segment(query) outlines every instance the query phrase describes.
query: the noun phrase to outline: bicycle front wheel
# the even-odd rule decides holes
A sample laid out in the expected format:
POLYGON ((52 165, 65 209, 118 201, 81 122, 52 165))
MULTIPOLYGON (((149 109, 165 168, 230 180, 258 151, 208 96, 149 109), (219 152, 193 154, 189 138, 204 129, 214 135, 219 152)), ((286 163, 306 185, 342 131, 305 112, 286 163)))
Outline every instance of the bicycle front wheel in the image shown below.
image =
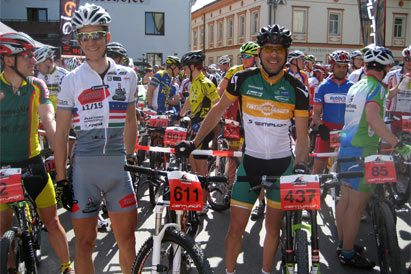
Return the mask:
POLYGON ((377 232, 376 238, 379 262, 380 268, 381 273, 402 273, 404 270, 403 266, 401 262, 401 256, 400 249, 398 245, 395 222, 394 217, 390 208, 387 204, 383 203, 375 207, 374 216, 376 219, 376 226, 377 232))
POLYGON ((209 193, 207 198, 208 202, 208 203, 212 209, 218 211, 222 211, 229 208, 230 206, 230 188, 228 183, 213 183, 209 186, 208 191, 209 193))
POLYGON ((171 229, 167 229, 161 242, 160 259, 160 264, 155 266, 152 265, 153 238, 151 237, 146 241, 137 254, 132 270, 132 274, 151 274, 153 270, 159 273, 173 273, 173 260, 178 249, 181 249, 181 264, 179 268, 181 274, 191 273, 196 274, 205 274, 212 273, 208 260, 205 257, 201 249, 192 239, 182 232, 171 229))
POLYGON ((309 271, 308 252, 308 248, 307 233, 305 230, 299 229, 295 231, 295 252, 297 269, 297 273, 300 274, 306 274, 310 273, 309 271))
POLYGON ((34 254, 33 248, 29 234, 23 233, 20 238, 17 234, 18 228, 11 228, 5 232, 1 240, 0 245, 1 249, 0 262, 0 267, 1 273, 7 273, 8 263, 9 256, 15 261, 8 264, 12 266, 17 268, 18 273, 33 274, 38 274, 36 260, 34 254), (12 252, 11 256, 8 255, 12 252))

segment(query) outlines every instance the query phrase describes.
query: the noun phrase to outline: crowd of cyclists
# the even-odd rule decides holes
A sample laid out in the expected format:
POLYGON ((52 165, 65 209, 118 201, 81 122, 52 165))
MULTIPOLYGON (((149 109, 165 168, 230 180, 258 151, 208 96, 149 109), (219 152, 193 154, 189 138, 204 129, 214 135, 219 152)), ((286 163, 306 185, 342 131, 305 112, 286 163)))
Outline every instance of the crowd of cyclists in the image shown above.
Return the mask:
MULTIPOLYGON (((292 33, 278 24, 261 28, 256 41, 244 43, 239 50, 243 64, 231 67, 231 59, 226 55, 219 57, 216 64, 205 65, 204 51, 191 51, 180 57, 168 55, 163 66, 144 69, 144 75, 139 79, 125 48, 119 42, 111 42, 110 26, 111 17, 102 7, 86 3, 76 11, 72 20, 72 27, 86 60, 72 58, 64 60, 64 68, 56 65, 53 49, 47 46, 36 49, 32 38, 22 32, 0 35, 1 77, 0 85, 1 153, 1 167, 23 167, 42 162, 38 132, 40 119, 55 158, 56 173, 55 186, 45 168, 41 172, 42 182, 24 182, 28 192, 35 202, 47 230, 51 245, 61 263, 61 273, 95 273, 92 255, 96 241, 102 198, 105 203, 119 250, 119 263, 123 273, 130 273, 135 255, 135 231, 137 224, 137 200, 128 172, 122 170, 127 161, 134 161, 138 121, 144 121, 144 113, 135 107, 139 99, 137 85, 147 85, 145 106, 159 113, 172 110, 178 118, 189 115, 191 122, 188 132, 194 139, 179 142, 175 147, 177 157, 188 157, 192 170, 200 175, 208 175, 207 156, 190 155, 194 149, 211 149, 219 130, 221 118, 238 121, 242 128, 239 138, 229 140, 229 151, 242 151, 240 166, 230 157, 228 163, 228 173, 231 190, 230 223, 226 237, 225 252, 226 273, 235 273, 237 259, 242 249, 242 238, 249 219, 255 220, 265 215, 265 234, 261 273, 270 273, 278 248, 282 214, 279 189, 248 191, 259 183, 261 175, 322 174, 327 165, 328 157, 315 158, 311 170, 307 164, 310 147, 309 132, 316 129, 314 152, 331 152, 330 131, 341 130, 339 158, 376 155, 382 138, 383 146, 393 148, 405 159, 411 159, 411 145, 400 141, 396 135, 400 124, 385 125, 385 111, 402 116, 411 116, 411 45, 403 49, 401 66, 394 68, 394 58, 390 50, 384 47, 372 45, 354 51, 336 50, 330 54, 327 66, 317 62, 316 57, 299 51, 290 51, 292 33), (57 202, 71 212, 75 241, 74 270, 71 265, 66 234, 57 215, 57 202), (76 141, 69 141, 69 136, 76 136, 76 141), (67 173, 68 162, 72 174, 67 173)), ((336 211, 338 238, 337 255, 341 264, 370 270, 376 265, 362 253, 363 247, 354 244, 359 230, 361 214, 373 192, 373 187, 364 183, 364 178, 345 179, 336 211)), ((13 224, 12 211, 4 204, 0 204, 0 236, 13 224)), ((341 171, 352 170, 355 163, 345 163, 341 171)), ((204 194, 203 214, 207 213, 207 200, 204 194)), ((9 265, 9 273, 18 273, 14 265, 9 265)))

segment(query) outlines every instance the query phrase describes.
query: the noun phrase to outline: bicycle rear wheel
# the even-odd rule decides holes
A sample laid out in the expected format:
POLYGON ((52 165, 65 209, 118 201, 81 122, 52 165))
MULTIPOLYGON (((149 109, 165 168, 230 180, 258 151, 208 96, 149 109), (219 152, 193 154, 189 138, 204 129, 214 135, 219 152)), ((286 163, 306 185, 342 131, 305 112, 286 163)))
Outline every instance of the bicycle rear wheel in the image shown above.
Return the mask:
POLYGON ((297 230, 296 230, 294 239, 295 243, 295 252, 297 271, 298 274, 306 274, 310 273, 309 270, 308 248, 307 233, 305 230, 299 229, 297 230))
POLYGON ((9 252, 13 252, 12 257, 14 261, 11 265, 15 266, 18 272, 18 273, 33 274, 38 274, 37 266, 31 241, 30 236, 27 232, 23 232, 20 237, 17 233, 19 229, 15 227, 10 229, 5 232, 1 240, 0 247, 1 247, 0 256, 0 267, 1 273, 7 273, 7 264, 9 256, 9 252))
POLYGON ((390 208, 387 204, 383 203, 374 207, 375 229, 376 229, 375 233, 380 269, 381 273, 401 273, 405 270, 401 262, 401 254, 400 249, 398 245, 395 222, 394 217, 390 208))
POLYGON ((212 273, 209 263, 201 249, 192 239, 182 232, 171 229, 167 229, 161 243, 160 260, 160 264, 156 266, 152 265, 153 238, 151 237, 145 242, 139 251, 134 262, 132 270, 132 274, 151 274, 153 269, 160 273, 173 273, 173 261, 177 249, 181 249, 181 258, 180 273, 183 274, 192 273, 205 274, 212 273))

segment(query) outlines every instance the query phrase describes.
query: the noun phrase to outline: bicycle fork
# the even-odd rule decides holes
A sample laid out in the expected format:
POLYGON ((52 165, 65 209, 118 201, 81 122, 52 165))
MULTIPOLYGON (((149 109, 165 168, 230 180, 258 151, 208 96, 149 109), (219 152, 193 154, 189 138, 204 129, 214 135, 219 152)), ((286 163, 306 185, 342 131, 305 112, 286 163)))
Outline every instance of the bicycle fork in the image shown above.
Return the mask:
MULTIPOLYGON (((159 201, 155 208, 155 232, 153 236, 152 270, 152 274, 156 274, 165 271, 164 267, 160 264, 161 252, 161 243, 167 229, 171 227, 175 228, 176 230, 181 231, 181 223, 183 212, 182 210, 176 210, 177 219, 177 223, 171 223, 165 224, 162 228, 162 217, 164 209, 167 205, 159 201)), ((173 254, 173 273, 180 273, 181 257, 181 247, 176 244, 172 244, 173 254)))

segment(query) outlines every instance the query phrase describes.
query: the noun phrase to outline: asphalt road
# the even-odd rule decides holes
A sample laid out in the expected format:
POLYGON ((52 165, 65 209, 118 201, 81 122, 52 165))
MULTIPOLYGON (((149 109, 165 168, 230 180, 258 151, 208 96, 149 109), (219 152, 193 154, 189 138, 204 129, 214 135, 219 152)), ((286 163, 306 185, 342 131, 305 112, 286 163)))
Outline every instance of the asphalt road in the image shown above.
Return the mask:
MULTIPOLYGON (((203 249, 215 274, 225 274, 224 249, 224 241, 229 222, 229 210, 222 212, 215 212, 210 210, 204 219, 204 227, 197 240, 203 249)), ((324 206, 318 216, 320 239, 321 273, 344 274, 379 273, 378 267, 371 271, 365 271, 345 267, 340 264, 335 253, 336 241, 336 230, 332 207, 324 206)), ((248 274, 261 273, 262 253, 262 247, 265 234, 264 219, 256 221, 249 221, 243 239, 243 250, 238 259, 237 274, 248 274)), ((121 273, 118 258, 118 250, 111 230, 98 232, 98 238, 93 256, 95 263, 95 273, 121 273)), ((136 231, 137 242, 136 247, 137 251, 154 230, 154 220, 151 207, 148 200, 148 193, 143 190, 144 194, 140 197, 139 202, 138 227, 136 231)), ((411 261, 411 215, 411 209, 408 203, 406 210, 398 212, 397 229, 398 237, 403 259, 408 267, 411 261)), ((49 244, 46 232, 43 232, 42 249, 42 257, 40 273, 49 274, 59 274, 60 264, 49 244)), ((368 257, 376 261, 375 242, 370 217, 366 221, 361 223, 360 234, 357 242, 366 247, 366 253, 368 257)), ((70 214, 59 208, 60 219, 67 232, 72 262, 74 253, 74 235, 71 225, 70 214)), ((276 262, 271 273, 280 273, 280 254, 277 254, 276 262)), ((327 199, 327 205, 332 204, 331 200, 327 199)))

